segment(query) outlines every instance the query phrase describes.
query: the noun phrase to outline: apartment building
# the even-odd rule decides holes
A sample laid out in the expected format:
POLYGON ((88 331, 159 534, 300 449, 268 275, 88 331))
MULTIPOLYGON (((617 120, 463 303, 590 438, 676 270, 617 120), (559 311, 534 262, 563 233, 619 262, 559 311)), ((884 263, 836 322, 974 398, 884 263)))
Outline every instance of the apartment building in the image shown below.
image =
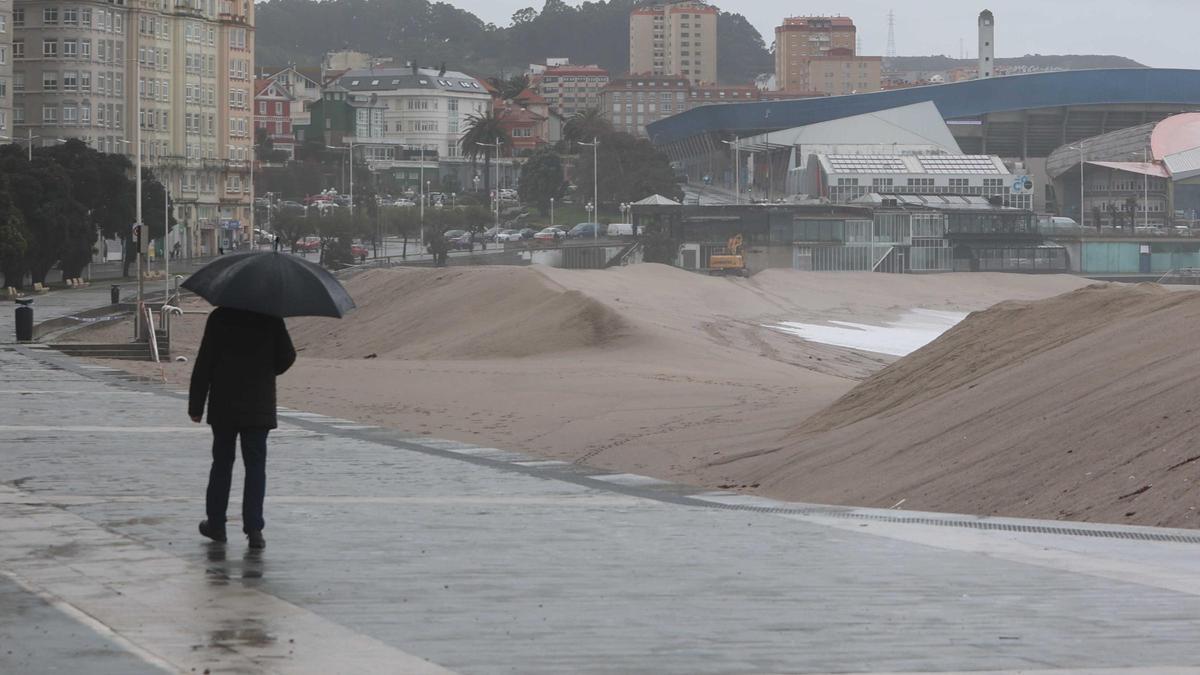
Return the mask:
MULTIPOLYGON (((285 88, 274 79, 259 79, 255 81, 254 113, 255 143, 260 129, 267 135, 274 150, 286 153, 289 159, 295 159, 295 140, 291 110, 297 103, 285 88)), ((260 162, 265 161, 265 157, 257 157, 260 162)))
POLYGON ((645 128, 648 124, 702 105, 751 101, 758 100, 760 91, 752 85, 734 86, 712 85, 694 85, 689 81, 680 77, 656 77, 631 74, 613 78, 603 91, 601 99, 601 109, 617 130, 640 136, 646 136, 645 128))
POLYGON ((830 17, 788 17, 776 30, 776 87, 782 91, 801 94, 836 95, 882 90, 882 58, 857 55, 857 34, 855 25, 849 17, 830 17))
MULTIPOLYGON (((460 139, 467 129, 471 115, 484 115, 492 109, 492 94, 487 84, 465 73, 412 66, 403 68, 378 68, 354 69, 343 73, 325 87, 325 99, 310 106, 311 124, 296 130, 298 144, 322 138, 324 143, 334 145, 354 143, 356 157, 365 162, 385 183, 401 189, 414 188, 422 181, 442 180, 468 190, 481 169, 464 158, 460 139), (367 111, 378 109, 382 128, 378 136, 367 139, 343 137, 340 144, 331 132, 339 125, 324 112, 330 92, 345 92, 346 104, 355 108, 359 117, 375 114, 367 111)), ((502 182, 512 184, 517 167, 513 160, 501 161, 502 182)), ((359 119, 356 134, 367 126, 359 119)))
POLYGON ((601 93, 610 80, 609 71, 594 65, 567 65, 547 65, 541 73, 534 75, 531 79, 530 88, 565 118, 583 111, 600 106, 601 93))
POLYGON ((634 74, 682 77, 695 84, 717 82, 717 43, 716 36, 718 9, 705 3, 692 0, 677 1, 636 7, 630 14, 630 72, 634 74))
POLYGON ((279 88, 290 98, 291 104, 288 108, 291 128, 295 128, 308 125, 310 121, 308 108, 322 96, 321 69, 311 69, 289 66, 281 69, 260 70, 259 79, 267 81, 279 88))
POLYGON ((818 57, 808 57, 800 59, 799 66, 791 67, 789 74, 788 88, 782 90, 787 93, 831 96, 878 91, 882 90, 882 56, 856 56, 838 53, 841 50, 833 50, 829 55, 818 57))
POLYGON ((13 69, 12 64, 12 29, 11 24, 12 0, 0 0, 0 135, 9 138, 13 137, 12 120, 12 93, 11 89, 13 69))
POLYGON ((180 225, 167 243, 180 242, 189 254, 204 254, 249 238, 251 225, 250 144, 252 140, 250 76, 253 72, 253 4, 245 0, 118 0, 114 2, 43 0, 12 0, 12 135, 33 138, 41 145, 63 138, 80 138, 101 152, 141 153, 143 165, 154 170, 170 191, 180 225))

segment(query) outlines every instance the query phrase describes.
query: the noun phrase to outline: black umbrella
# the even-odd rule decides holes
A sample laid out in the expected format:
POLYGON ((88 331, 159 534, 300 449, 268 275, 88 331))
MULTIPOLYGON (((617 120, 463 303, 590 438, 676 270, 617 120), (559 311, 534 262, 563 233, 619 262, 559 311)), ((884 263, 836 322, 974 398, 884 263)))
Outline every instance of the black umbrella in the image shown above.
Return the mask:
POLYGON ((251 311, 279 317, 304 316, 325 316, 339 318, 356 306, 345 289, 326 269, 297 256, 275 252, 250 252, 221 256, 191 275, 182 285, 214 305, 251 311))

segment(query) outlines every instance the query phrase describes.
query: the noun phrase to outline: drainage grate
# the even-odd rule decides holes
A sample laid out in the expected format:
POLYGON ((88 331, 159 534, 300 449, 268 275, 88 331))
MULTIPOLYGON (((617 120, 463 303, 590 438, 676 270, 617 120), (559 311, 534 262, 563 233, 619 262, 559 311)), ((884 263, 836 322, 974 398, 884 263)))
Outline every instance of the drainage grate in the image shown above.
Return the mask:
POLYGON ((726 504, 699 500, 706 505, 720 509, 791 515, 818 516, 903 524, 911 524, 991 531, 1000 531, 1130 540, 1194 544, 1200 544, 1200 535, 1183 535, 1117 530, 1091 529, 1035 525, 1026 525, 991 522, 881 515, 842 510, 811 508, 768 507, 740 504, 726 504))

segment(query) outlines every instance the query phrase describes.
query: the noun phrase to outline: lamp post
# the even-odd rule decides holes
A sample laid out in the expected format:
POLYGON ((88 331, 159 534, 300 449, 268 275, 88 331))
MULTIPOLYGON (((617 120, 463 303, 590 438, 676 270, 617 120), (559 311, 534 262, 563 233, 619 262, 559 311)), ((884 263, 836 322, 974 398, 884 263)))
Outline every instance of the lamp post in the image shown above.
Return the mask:
POLYGON ((499 232, 500 214, 500 175, 499 158, 501 143, 501 138, 497 137, 494 143, 488 143, 476 142, 477 145, 483 147, 490 147, 495 149, 494 153, 496 160, 495 164, 496 168, 496 181, 494 186, 492 198, 494 207, 495 225, 496 231, 499 232))
POLYGON ((1071 149, 1079 150, 1080 156, 1080 220, 1079 224, 1081 228, 1084 226, 1085 209, 1084 206, 1084 169, 1085 161, 1084 152, 1085 150, 1084 143, 1081 139, 1078 146, 1067 146, 1071 149))
POLYGON ((555 198, 550 197, 549 201, 550 207, 550 226, 553 227, 554 225, 554 208, 555 198))
POLYGON ((597 212, 599 204, 598 195, 598 152, 599 144, 598 137, 594 136, 592 143, 581 142, 578 144, 593 148, 593 184, 594 192, 592 213, 593 213, 592 221, 594 228, 594 240, 598 239, 598 232, 599 228, 597 212))
POLYGON ((734 178, 735 200, 735 205, 740 204, 740 147, 736 138, 733 140, 722 140, 721 142, 730 146, 734 154, 734 178))
MULTIPOLYGON (((1149 154, 1147 148, 1143 147, 1141 151, 1143 167, 1142 168, 1144 186, 1143 203, 1143 227, 1149 227, 1148 188, 1149 154)), ((1130 155, 1137 156, 1137 152, 1130 153, 1130 155)))
MULTIPOLYGON (((15 143, 19 140, 27 140, 27 144, 28 148, 27 153, 27 159, 30 163, 32 160, 32 156, 33 140, 43 138, 40 136, 36 136, 32 134, 32 126, 28 130, 28 136, 24 139, 18 139, 14 137, 4 136, 0 136, 0 140, 9 140, 15 143)), ((61 141, 64 139, 57 139, 61 141)))

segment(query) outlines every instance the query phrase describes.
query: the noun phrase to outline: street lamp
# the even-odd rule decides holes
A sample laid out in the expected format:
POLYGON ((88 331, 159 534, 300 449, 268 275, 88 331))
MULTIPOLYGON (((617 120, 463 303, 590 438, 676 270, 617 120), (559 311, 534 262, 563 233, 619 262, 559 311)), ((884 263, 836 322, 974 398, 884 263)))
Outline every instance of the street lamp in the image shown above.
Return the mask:
POLYGON ((550 197, 549 201, 550 207, 550 226, 553 227, 554 225, 554 208, 555 198, 550 197))
MULTIPOLYGON (((1084 153, 1085 149, 1083 140, 1081 140, 1078 146, 1068 146, 1069 149, 1078 150, 1080 154, 1080 223, 1080 227, 1084 227, 1084 217, 1085 213, 1084 202, 1084 170, 1085 160, 1084 153)), ((1099 224, 1096 225, 1099 229, 1099 224)))
POLYGON ((594 240, 598 239, 599 224, 597 223, 598 218, 595 213, 599 206, 598 193, 598 154, 599 144, 598 137, 594 136, 592 143, 580 142, 580 145, 593 148, 593 180, 594 194, 593 203, 594 201, 592 222, 594 226, 594 240))
POLYGON ((500 217, 500 173, 499 156, 501 144, 501 138, 497 137, 494 143, 487 143, 477 142, 476 145, 484 147, 491 147, 495 149, 496 180, 493 192, 493 197, 495 216, 495 228, 497 232, 499 231, 500 217))
MULTIPOLYGON (((1143 165, 1142 170, 1144 182, 1143 209, 1143 227, 1149 227, 1148 217, 1149 210, 1148 197, 1148 180, 1149 160, 1147 148, 1143 147, 1141 151, 1143 165)), ((1127 154, 1135 156, 1139 153, 1135 151, 1127 154)))
MULTIPOLYGON (((32 159, 33 140, 40 139, 44 137, 33 135, 31 126, 28 130, 28 136, 24 139, 18 139, 14 137, 4 136, 0 136, 0 140, 9 140, 15 143, 19 140, 27 140, 28 152, 27 158, 30 163, 32 159)), ((57 139, 58 141, 65 142, 65 139, 57 139)))
POLYGON ((736 138, 733 140, 722 140, 721 142, 730 146, 734 154, 734 173, 735 205, 740 204, 740 147, 736 138))

